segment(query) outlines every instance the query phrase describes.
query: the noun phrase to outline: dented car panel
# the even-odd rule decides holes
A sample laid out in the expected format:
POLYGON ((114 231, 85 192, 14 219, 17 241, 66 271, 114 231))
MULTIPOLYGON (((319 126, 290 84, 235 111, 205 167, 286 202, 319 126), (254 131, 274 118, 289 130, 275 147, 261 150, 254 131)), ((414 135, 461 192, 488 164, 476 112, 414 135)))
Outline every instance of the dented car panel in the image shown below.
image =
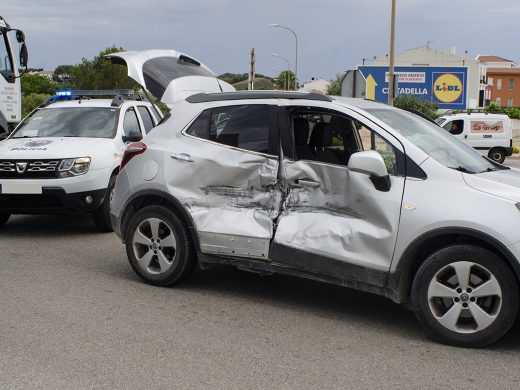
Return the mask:
POLYGON ((392 186, 389 192, 374 191, 374 187, 367 175, 348 171, 349 168, 308 161, 295 161, 284 160, 283 165, 284 178, 288 186, 288 193, 283 205, 276 232, 273 242, 319 255, 376 269, 385 270, 389 269, 397 236, 402 197, 404 188, 404 177, 391 177, 392 186), (309 179, 319 184, 318 188, 297 185, 298 179, 309 179))

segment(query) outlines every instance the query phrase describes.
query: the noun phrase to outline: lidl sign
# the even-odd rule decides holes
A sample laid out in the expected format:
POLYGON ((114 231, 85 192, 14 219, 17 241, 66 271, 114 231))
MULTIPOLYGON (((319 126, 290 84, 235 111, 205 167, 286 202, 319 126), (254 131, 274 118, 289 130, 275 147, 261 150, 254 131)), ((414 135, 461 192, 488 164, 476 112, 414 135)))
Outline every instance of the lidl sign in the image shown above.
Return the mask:
MULTIPOLYGON (((421 99, 437 103, 441 109, 462 109, 466 108, 466 93, 467 71, 467 67, 395 67, 395 73, 397 77, 397 87, 396 96, 401 95, 413 95, 421 99)), ((388 96, 388 66, 361 66, 358 69, 366 79, 366 98, 386 103, 388 96)))

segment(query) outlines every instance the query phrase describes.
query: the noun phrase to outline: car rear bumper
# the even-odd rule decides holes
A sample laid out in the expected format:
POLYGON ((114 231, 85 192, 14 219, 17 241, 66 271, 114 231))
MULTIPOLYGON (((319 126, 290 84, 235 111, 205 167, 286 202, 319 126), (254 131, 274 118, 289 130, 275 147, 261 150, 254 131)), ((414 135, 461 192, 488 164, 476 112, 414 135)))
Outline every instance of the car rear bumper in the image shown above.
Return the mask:
POLYGON ((0 213, 21 214, 67 214, 71 215, 78 214, 84 214, 95 210, 101 207, 106 193, 106 189, 74 193, 67 193, 63 188, 57 187, 42 187, 42 194, 0 194, 0 213))

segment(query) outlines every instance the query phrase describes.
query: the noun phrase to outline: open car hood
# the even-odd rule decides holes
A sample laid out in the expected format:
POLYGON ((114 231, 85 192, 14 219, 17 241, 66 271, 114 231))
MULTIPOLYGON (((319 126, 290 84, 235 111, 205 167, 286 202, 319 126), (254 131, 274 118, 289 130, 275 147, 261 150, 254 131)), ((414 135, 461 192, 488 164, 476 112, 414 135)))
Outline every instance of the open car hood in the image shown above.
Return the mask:
POLYGON ((162 102, 168 105, 172 105, 178 101, 197 93, 206 92, 230 92, 235 91, 234 87, 223 80, 219 80, 211 70, 197 60, 187 55, 174 50, 147 50, 143 51, 132 51, 113 53, 106 56, 113 64, 127 65, 128 75, 162 102))

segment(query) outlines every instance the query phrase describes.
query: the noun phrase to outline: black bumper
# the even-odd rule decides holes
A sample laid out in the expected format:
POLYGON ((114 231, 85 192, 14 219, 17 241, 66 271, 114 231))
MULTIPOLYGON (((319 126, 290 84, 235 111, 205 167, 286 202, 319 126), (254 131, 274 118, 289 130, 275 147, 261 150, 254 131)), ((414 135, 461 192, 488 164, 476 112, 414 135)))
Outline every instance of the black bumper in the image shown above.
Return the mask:
POLYGON ((67 194, 63 188, 55 187, 44 187, 41 194, 0 194, 0 213, 21 214, 58 214, 77 215, 91 212, 101 207, 106 193, 106 189, 77 193, 67 194), (87 204, 86 197, 92 196, 92 202, 87 204))

